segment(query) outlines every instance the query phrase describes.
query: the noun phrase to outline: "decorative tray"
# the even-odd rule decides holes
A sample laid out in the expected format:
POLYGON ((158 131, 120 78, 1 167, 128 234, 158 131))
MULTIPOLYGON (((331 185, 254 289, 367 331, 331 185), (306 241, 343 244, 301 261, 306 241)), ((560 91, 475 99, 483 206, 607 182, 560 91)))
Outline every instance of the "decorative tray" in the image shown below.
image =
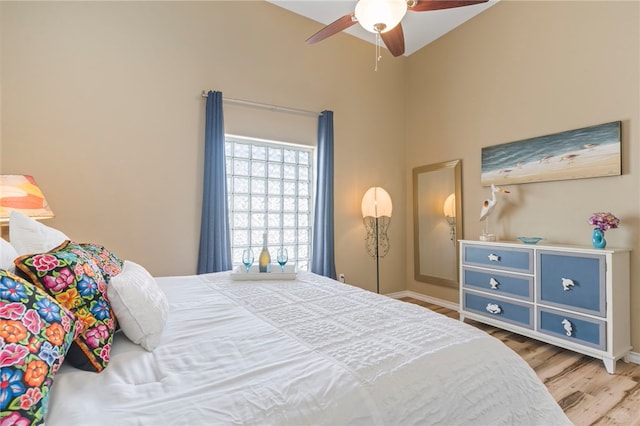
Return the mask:
POLYGON ((259 272, 258 266, 251 266, 248 273, 243 265, 235 268, 230 275, 232 280, 239 281, 268 280, 291 280, 295 279, 297 274, 293 265, 285 266, 283 273, 279 265, 271 265, 271 272, 259 272))
POLYGON ((544 239, 540 237, 518 237, 516 238, 522 242, 522 243, 527 244, 535 245, 536 244, 540 241, 544 239))

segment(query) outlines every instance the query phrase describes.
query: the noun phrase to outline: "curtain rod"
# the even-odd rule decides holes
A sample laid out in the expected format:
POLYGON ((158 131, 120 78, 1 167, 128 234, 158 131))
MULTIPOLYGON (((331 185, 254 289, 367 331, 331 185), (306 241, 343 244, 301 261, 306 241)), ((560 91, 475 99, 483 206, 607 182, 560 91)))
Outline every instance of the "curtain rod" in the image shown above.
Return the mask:
MULTIPOLYGON (((250 101, 238 99, 228 98, 223 97, 223 102, 239 105, 246 106, 261 108, 279 112, 306 115, 315 117, 322 116, 322 113, 293 108, 285 107, 276 105, 261 103, 250 101)), ((207 92, 203 89, 202 94, 202 98, 207 98, 207 92)))

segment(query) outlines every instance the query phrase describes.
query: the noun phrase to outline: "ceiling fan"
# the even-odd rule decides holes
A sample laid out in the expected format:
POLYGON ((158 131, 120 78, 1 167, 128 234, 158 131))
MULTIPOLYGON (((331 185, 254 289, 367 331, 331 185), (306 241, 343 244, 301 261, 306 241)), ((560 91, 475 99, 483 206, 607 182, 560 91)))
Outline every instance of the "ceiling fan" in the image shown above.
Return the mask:
POLYGON ((483 3, 489 0, 358 0, 353 13, 344 16, 326 26, 306 40, 306 44, 313 44, 323 40, 350 27, 356 23, 360 23, 365 30, 377 34, 394 57, 403 55, 405 51, 404 35, 401 22, 407 11, 420 12, 455 8, 483 3))

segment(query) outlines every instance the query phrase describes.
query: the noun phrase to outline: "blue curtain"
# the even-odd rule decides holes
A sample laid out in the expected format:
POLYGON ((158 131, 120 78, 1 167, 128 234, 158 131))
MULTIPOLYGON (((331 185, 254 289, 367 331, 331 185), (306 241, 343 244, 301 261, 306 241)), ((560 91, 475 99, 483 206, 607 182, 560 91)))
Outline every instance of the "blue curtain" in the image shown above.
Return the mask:
POLYGON ((334 244, 334 181, 333 177, 334 163, 334 144, 333 111, 323 111, 319 119, 317 148, 318 146, 317 163, 317 181, 311 263, 311 272, 336 279, 334 244))
POLYGON ((225 163, 225 143, 222 98, 222 92, 209 91, 207 96, 206 115, 204 177, 200 243, 197 270, 198 274, 223 271, 232 269, 232 264, 228 210, 225 163))

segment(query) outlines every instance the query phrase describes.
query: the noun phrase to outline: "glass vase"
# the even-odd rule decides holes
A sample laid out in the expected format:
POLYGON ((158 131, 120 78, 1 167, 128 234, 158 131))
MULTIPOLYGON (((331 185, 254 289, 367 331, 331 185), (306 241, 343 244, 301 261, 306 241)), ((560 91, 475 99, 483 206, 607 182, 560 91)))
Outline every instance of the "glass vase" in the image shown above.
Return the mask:
POLYGON ((592 236, 592 243, 594 248, 601 248, 601 249, 606 247, 606 240, 604 237, 604 231, 600 230, 599 228, 595 228, 593 231, 592 236))

